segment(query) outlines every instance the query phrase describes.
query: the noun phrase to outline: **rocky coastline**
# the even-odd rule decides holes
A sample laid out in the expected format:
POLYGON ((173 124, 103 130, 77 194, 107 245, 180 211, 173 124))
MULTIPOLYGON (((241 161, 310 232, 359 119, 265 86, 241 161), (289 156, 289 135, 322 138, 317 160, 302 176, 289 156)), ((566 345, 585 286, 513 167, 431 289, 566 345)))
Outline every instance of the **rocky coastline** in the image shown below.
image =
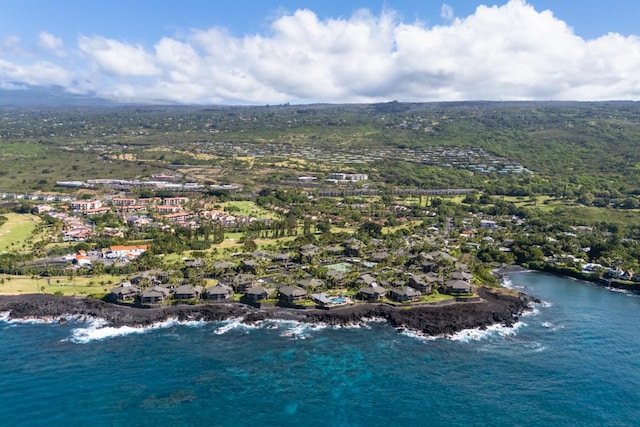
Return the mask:
POLYGON ((0 313, 9 313, 9 319, 39 319, 51 321, 63 321, 70 316, 103 319, 108 326, 119 327, 124 326, 143 327, 174 318, 180 321, 220 321, 239 317, 244 323, 254 323, 265 320, 274 319, 333 325, 357 324, 368 318, 384 319, 394 328, 415 330, 429 336, 448 335, 465 329, 484 328, 494 324, 513 325, 521 314, 529 309, 535 299, 525 294, 490 288, 479 288, 478 293, 481 298, 479 302, 458 303, 445 306, 426 306, 398 307, 380 303, 365 303, 331 309, 318 309, 302 310, 278 307, 262 309, 238 303, 227 303, 167 306, 147 308, 126 306, 89 298, 67 297, 40 294, 0 296, 0 313))
POLYGON ((559 271, 552 269, 535 269, 525 268, 519 265, 514 264, 512 265, 508 265, 495 270, 492 273, 500 279, 513 273, 533 271, 567 278, 574 279, 609 289, 624 291, 636 294, 640 294, 640 283, 621 280, 613 278, 606 278, 594 275, 580 274, 566 274, 566 272, 559 271))

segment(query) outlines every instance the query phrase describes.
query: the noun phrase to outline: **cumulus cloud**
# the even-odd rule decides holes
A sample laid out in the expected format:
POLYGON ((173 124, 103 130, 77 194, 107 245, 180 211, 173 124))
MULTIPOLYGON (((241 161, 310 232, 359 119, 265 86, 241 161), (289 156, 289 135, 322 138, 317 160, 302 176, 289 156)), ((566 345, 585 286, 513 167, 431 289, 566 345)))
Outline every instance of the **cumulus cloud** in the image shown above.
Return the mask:
MULTIPOLYGON (((407 101, 569 99, 575 100, 640 99, 640 37, 609 34, 589 40, 577 36, 571 27, 548 11, 537 11, 524 0, 512 0, 501 6, 480 6, 468 17, 455 17, 450 6, 442 4, 441 15, 447 24, 429 27, 422 23, 406 23, 391 11, 376 16, 363 9, 346 18, 321 19, 311 10, 303 9, 273 18, 269 32, 236 38, 222 28, 195 29, 183 37, 163 37, 150 48, 100 36, 80 37, 73 68, 42 62, 25 65, 0 61, 0 81, 22 75, 34 79, 33 69, 44 66, 51 75, 43 74, 38 80, 43 84, 61 82, 77 92, 89 87, 110 98, 195 103, 359 102, 374 102, 395 99, 407 101)), ((42 45, 60 49, 61 39, 41 33, 42 45)))
POLYGON ((147 53, 141 46, 133 45, 123 42, 98 36, 90 37, 82 36, 79 40, 79 48, 93 64, 99 72, 118 77, 137 76, 153 76, 159 74, 160 70, 156 67, 154 59, 151 54, 147 53))
POLYGON ((64 68, 60 66, 47 61, 39 61, 26 65, 18 65, 4 60, 0 60, 0 75, 14 83, 23 83, 31 85, 41 85, 45 86, 56 85, 64 87, 70 87, 73 83, 73 74, 64 68))

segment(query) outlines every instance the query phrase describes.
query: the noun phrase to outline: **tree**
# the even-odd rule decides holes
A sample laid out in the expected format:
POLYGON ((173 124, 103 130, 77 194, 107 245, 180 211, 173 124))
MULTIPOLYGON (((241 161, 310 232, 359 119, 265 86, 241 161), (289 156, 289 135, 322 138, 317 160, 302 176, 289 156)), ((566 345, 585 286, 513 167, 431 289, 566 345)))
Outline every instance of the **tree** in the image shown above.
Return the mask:
POLYGON ((258 248, 257 244, 254 240, 250 239, 245 240, 245 241, 243 245, 243 249, 245 253, 255 252, 258 248))
POLYGON ((96 261, 92 263, 92 271, 94 275, 103 275, 105 272, 105 266, 103 262, 99 261, 96 261))
POLYGON ((379 238, 382 234, 382 226, 374 222, 366 221, 358 228, 358 232, 368 236, 372 238, 379 238))
POLYGON ((329 232, 331 227, 330 223, 326 221, 321 221, 323 222, 318 222, 316 225, 316 230, 321 233, 324 234, 329 232))

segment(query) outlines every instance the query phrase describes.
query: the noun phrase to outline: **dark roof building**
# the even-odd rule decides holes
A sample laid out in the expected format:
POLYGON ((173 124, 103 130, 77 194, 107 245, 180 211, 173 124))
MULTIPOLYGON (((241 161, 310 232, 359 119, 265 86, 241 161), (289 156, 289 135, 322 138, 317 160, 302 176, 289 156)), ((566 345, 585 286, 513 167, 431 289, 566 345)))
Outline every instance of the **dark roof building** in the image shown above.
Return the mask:
POLYGON ((422 297, 422 293, 420 291, 408 286, 403 288, 395 288, 390 291, 390 298, 396 301, 402 302, 407 301, 414 301, 418 300, 422 297))
POLYGON ((254 286, 247 289, 245 295, 247 298, 253 301, 259 301, 267 299, 269 296, 270 292, 265 289, 264 287, 260 286, 254 286))
POLYGON ((174 292, 174 297, 181 300, 188 299, 198 299, 202 292, 202 286, 183 285, 176 288, 174 292))
POLYGON ((291 302, 296 301, 304 300, 307 296, 307 292, 302 288, 295 286, 284 286, 279 289, 279 295, 281 299, 291 302))
POLYGON ((358 294, 361 299, 365 299, 370 301, 380 299, 386 295, 386 289, 380 286, 375 283, 371 283, 373 284, 366 286, 359 289, 358 294))
POLYGON ((233 294, 232 288, 230 286, 220 283, 207 288, 205 292, 205 295, 207 299, 215 301, 221 301, 228 300, 233 294))

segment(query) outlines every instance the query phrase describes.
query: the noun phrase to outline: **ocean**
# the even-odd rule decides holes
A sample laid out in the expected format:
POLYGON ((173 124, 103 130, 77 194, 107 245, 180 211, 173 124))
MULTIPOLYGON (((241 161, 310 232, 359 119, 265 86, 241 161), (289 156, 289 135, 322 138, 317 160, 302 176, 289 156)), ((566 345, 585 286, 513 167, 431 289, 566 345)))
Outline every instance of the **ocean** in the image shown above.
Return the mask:
POLYGON ((399 332, 374 318, 359 326, 339 328, 271 321, 250 328, 234 319, 218 323, 195 322, 183 324, 171 321, 146 329, 101 327, 98 321, 71 320, 65 324, 49 324, 0 320, 0 424, 10 426, 366 426, 577 426, 623 426, 640 424, 640 298, 564 278, 529 272, 509 275, 504 284, 532 294, 542 300, 512 328, 500 327, 466 331, 447 338, 427 338, 407 331, 399 332))

